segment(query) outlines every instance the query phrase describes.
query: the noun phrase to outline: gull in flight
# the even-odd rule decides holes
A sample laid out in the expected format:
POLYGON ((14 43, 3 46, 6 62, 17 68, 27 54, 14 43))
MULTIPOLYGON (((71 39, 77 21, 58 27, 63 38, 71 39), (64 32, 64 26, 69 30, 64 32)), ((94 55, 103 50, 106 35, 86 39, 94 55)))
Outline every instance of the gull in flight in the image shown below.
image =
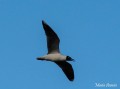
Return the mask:
POLYGON ((46 35, 47 43, 48 53, 45 55, 41 57, 38 57, 37 60, 44 60, 53 62, 57 64, 63 71, 67 78, 71 81, 75 80, 74 79, 74 71, 70 63, 66 62, 69 61, 74 61, 70 56, 66 56, 61 54, 59 48, 60 39, 59 38, 57 35, 48 24, 44 21, 42 21, 42 24, 46 35))

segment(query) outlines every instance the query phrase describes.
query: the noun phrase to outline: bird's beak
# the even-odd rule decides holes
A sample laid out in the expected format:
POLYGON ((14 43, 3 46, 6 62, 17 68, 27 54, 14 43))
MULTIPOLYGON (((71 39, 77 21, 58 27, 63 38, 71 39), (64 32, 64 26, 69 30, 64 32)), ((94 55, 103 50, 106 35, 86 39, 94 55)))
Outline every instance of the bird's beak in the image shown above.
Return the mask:
POLYGON ((74 59, 70 59, 74 62, 76 61, 74 59))

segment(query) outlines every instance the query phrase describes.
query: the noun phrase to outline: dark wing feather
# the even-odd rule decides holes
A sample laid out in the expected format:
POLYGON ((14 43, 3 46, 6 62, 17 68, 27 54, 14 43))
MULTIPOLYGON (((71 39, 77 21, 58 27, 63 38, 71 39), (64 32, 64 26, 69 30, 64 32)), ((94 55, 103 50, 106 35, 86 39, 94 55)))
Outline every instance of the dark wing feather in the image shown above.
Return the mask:
POLYGON ((55 63, 61 68, 69 80, 72 81, 74 80, 74 72, 72 67, 71 64, 67 63, 69 62, 63 61, 56 61, 55 63))
POLYGON ((60 41, 57 35, 48 24, 43 21, 42 20, 43 27, 46 34, 47 40, 48 54, 51 53, 57 53, 55 52, 59 53, 59 45, 60 41))

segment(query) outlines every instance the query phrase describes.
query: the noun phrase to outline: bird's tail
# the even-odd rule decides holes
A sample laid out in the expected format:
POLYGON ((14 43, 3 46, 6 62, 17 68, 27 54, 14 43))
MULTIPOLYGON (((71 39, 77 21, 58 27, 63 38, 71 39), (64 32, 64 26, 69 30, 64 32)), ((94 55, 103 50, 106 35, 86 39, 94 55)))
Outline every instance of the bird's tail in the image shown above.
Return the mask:
POLYGON ((46 59, 40 58, 35 58, 38 60, 44 60, 46 59))

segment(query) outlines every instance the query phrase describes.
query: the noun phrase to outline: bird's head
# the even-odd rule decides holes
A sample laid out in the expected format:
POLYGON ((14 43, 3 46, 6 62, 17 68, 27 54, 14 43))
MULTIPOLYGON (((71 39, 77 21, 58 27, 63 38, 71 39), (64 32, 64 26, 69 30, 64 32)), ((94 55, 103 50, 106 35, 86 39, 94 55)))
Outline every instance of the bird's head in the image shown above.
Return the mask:
POLYGON ((70 56, 66 56, 66 60, 69 61, 73 61, 75 60, 70 57, 70 56))

